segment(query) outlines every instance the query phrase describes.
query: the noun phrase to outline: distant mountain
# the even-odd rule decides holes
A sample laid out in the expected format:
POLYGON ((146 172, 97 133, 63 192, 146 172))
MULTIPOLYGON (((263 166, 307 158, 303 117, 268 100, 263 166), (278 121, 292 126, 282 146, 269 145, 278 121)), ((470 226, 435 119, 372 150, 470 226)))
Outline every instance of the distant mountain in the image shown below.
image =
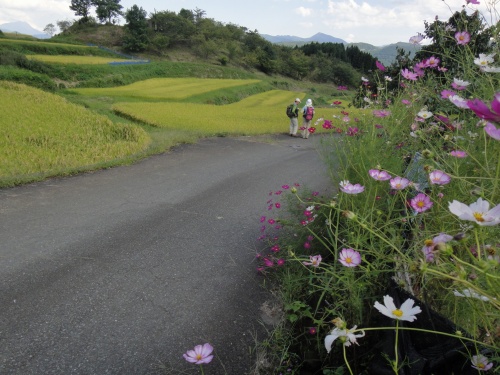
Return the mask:
POLYGON ((361 51, 369 53, 385 65, 391 64, 395 59, 397 55, 397 47, 401 48, 407 52, 411 52, 410 58, 412 57, 420 50, 420 46, 408 43, 400 42, 384 46, 376 46, 366 43, 348 43, 342 39, 321 33, 317 33, 311 37, 305 38, 287 35, 273 36, 265 34, 261 34, 262 37, 272 43, 294 47, 299 46, 313 42, 324 43, 330 42, 333 43, 341 43, 347 46, 353 45, 358 47, 361 51))
POLYGON ((41 39, 45 39, 50 38, 50 35, 46 34, 41 31, 35 29, 25 22, 19 21, 14 22, 6 23, 0 25, 0 29, 4 32, 12 32, 10 33, 16 32, 22 34, 30 35, 37 38, 41 39))
POLYGON ((260 34, 262 37, 272 43, 279 44, 287 44, 291 43, 296 44, 305 44, 313 42, 324 43, 330 42, 333 43, 341 43, 346 44, 347 42, 339 38, 334 37, 323 33, 318 33, 308 38, 303 38, 295 36, 285 35, 273 36, 265 34, 260 34))

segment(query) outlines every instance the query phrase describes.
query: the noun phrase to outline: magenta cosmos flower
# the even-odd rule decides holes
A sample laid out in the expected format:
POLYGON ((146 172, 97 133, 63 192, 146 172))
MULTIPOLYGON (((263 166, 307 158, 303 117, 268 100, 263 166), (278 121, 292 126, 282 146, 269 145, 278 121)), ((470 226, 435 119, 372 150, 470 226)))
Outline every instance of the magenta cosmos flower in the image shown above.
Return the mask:
POLYGON ((375 117, 384 118, 382 117, 387 117, 392 114, 391 113, 391 112, 387 110, 375 110, 372 112, 375 117))
POLYGON ((491 103, 491 111, 485 103, 478 99, 471 100, 467 101, 468 107, 480 118, 485 120, 500 123, 500 92, 495 94, 493 101, 491 103))
POLYGON ((377 60, 376 61, 376 66, 380 71, 384 72, 386 69, 384 65, 377 60))
POLYGON ((411 206, 416 212, 421 213, 426 211, 432 207, 433 203, 429 197, 426 194, 420 193, 412 199, 410 200, 410 204, 411 206))
POLYGON ((383 181, 391 179, 392 176, 387 172, 382 170, 375 169, 371 169, 370 171, 369 169, 369 175, 374 179, 379 181, 383 181))
POLYGON ((212 351, 213 353, 213 348, 208 342, 203 345, 198 345, 194 347, 194 350, 188 350, 183 356, 185 360, 191 363, 200 364, 207 364, 211 362, 213 358, 212 351))
POLYGON ((444 172, 440 170, 433 170, 429 175, 429 177, 431 184, 441 185, 445 185, 448 184, 451 180, 450 176, 448 175, 444 172))
POLYGON ((301 262, 305 265, 308 266, 319 267, 320 263, 321 263, 322 259, 321 255, 316 255, 314 256, 310 256, 310 260, 308 263, 307 261, 301 262))
POLYGON ((353 249, 349 248, 343 248, 339 255, 339 261, 343 266, 348 267, 354 267, 358 266, 361 262, 361 256, 359 252, 353 249))
POLYGON ((470 34, 466 31, 461 31, 463 32, 459 32, 455 33, 455 38, 457 42, 457 44, 461 45, 465 45, 469 43, 470 41, 470 34))
POLYGON ((357 184, 353 185, 348 181, 341 181, 340 184, 340 190, 345 193, 350 194, 358 194, 364 191, 364 186, 357 184))
POLYGON ((497 129, 493 124, 488 122, 484 128, 485 132, 491 137, 496 140, 499 140, 500 142, 500 128, 497 129))
POLYGON ((392 189, 398 190, 402 190, 407 187, 409 186, 410 182, 408 179, 401 177, 398 176, 390 180, 390 184, 392 189))

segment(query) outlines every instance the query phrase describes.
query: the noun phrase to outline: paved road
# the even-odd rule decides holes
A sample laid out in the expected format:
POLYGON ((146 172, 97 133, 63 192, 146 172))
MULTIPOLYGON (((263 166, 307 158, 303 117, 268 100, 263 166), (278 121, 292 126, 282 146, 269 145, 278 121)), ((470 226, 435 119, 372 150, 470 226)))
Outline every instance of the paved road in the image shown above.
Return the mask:
POLYGON ((263 330, 260 306, 269 297, 259 285, 261 279, 256 273, 254 259, 260 227, 259 218, 266 210, 269 191, 279 189, 282 184, 297 182, 322 191, 330 184, 314 146, 320 137, 303 140, 280 135, 270 138, 221 138, 201 140, 197 145, 181 146, 169 153, 152 157, 136 164, 67 178, 60 178, 21 187, 0 190, 0 374, 86 374, 136 374, 197 373, 196 367, 183 361, 182 354, 197 344, 209 342, 216 348, 217 358, 204 368, 206 374, 248 374, 254 363, 252 351, 263 330))

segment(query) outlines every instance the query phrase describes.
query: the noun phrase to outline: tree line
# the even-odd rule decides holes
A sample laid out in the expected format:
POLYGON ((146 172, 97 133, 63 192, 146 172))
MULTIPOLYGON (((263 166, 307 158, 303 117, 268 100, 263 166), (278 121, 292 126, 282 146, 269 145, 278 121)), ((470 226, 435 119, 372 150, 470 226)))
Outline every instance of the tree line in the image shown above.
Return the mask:
POLYGON ((171 11, 155 11, 149 15, 142 7, 135 5, 123 12, 119 0, 71 0, 70 8, 79 18, 78 25, 97 23, 90 15, 94 6, 98 21, 103 24, 113 24, 120 15, 125 19, 123 43, 122 48, 129 53, 143 53, 161 56, 168 53, 169 49, 180 47, 187 48, 200 58, 212 61, 216 60, 222 65, 229 64, 249 69, 256 69, 268 75, 277 74, 299 80, 306 80, 352 86, 358 85, 362 75, 375 68, 375 58, 368 53, 360 51, 356 46, 345 46, 341 43, 312 43, 302 46, 290 47, 273 44, 260 36, 257 30, 252 31, 245 27, 230 23, 223 23, 207 17, 205 11, 197 8, 193 10, 181 9, 178 13, 171 11))

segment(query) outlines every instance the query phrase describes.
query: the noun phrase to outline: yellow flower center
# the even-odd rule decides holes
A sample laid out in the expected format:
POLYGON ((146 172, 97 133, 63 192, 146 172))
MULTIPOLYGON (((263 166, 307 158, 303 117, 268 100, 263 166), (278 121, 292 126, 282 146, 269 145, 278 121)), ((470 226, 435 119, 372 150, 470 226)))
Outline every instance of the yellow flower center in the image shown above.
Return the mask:
POLYGON ((475 219, 479 222, 483 222, 485 221, 483 217, 483 214, 479 212, 474 212, 473 215, 475 219))
POLYGON ((478 365, 477 363, 477 367, 481 369, 485 368, 485 365, 483 363, 479 363, 478 365))
POLYGON ((394 315, 397 317, 399 317, 403 316, 403 311, 399 309, 395 309, 397 310, 393 310, 392 313, 394 315))
POLYGON ((348 256, 345 260, 345 262, 349 264, 352 263, 352 259, 349 257, 348 256))
POLYGON ((433 245, 434 244, 433 241, 434 240, 428 239, 424 241, 424 244, 428 247, 433 245))
POLYGON ((418 201, 416 205, 420 208, 423 208, 425 204, 424 203, 423 201, 418 201))
POLYGON ((202 355, 201 354, 197 354, 196 357, 196 358, 198 361, 202 359, 202 355))
POLYGON ((402 185, 399 183, 397 183, 396 186, 396 188, 401 188, 402 185))

